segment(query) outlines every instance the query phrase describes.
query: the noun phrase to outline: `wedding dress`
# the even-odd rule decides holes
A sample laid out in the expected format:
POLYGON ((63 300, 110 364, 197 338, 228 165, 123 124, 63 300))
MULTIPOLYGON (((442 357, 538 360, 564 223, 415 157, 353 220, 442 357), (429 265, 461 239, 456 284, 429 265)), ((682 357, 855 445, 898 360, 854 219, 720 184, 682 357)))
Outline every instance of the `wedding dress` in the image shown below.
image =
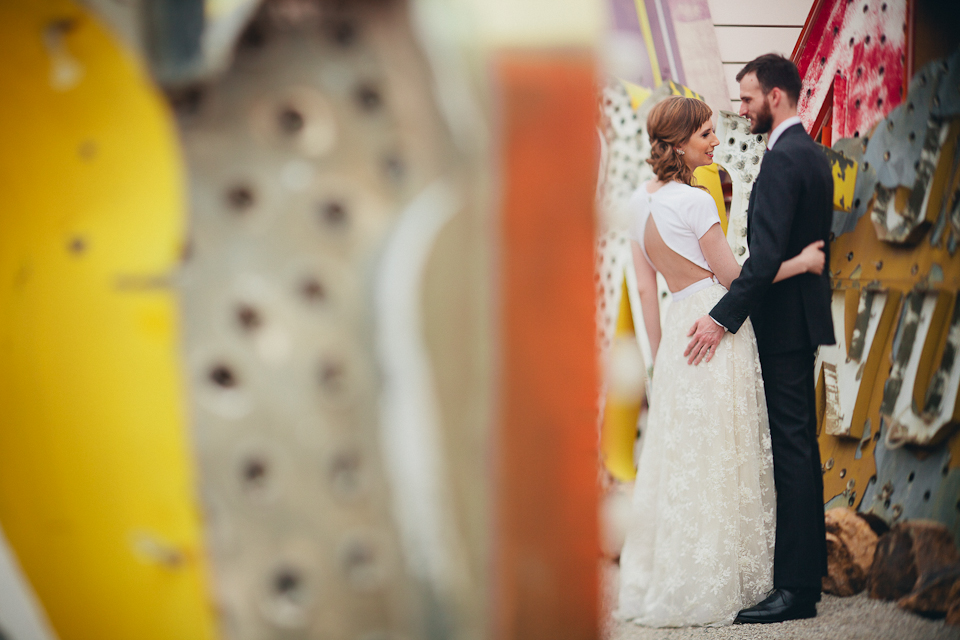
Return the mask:
MULTIPOLYGON (((688 343, 687 332, 697 319, 707 314, 727 290, 709 278, 677 293, 668 309, 653 374, 649 413, 635 484, 631 514, 621 555, 618 617, 653 627, 731 624, 739 610, 755 605, 771 590, 775 526, 775 498, 771 446, 761 371, 753 328, 748 320, 736 334, 725 333, 711 361, 689 366, 683 353, 688 343)), ((641 214, 658 214, 658 203, 654 193, 635 204, 641 214)), ((673 224, 699 214, 667 210, 673 224)), ((653 215, 661 234, 668 221, 653 215)), ((641 223, 638 240, 643 248, 641 223)))

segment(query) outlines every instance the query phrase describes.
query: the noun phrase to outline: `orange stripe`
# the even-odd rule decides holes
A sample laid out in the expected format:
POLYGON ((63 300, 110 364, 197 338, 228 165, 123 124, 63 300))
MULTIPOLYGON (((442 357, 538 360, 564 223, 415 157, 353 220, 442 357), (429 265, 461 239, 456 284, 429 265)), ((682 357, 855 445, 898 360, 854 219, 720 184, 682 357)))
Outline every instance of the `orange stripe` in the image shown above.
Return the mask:
POLYGON ((500 217, 501 341, 500 417, 497 438, 497 529, 495 533, 494 612, 498 640, 591 640, 598 637, 597 431, 596 426, 597 386, 594 302, 594 193, 597 167, 595 61, 591 53, 510 52, 502 54, 493 66, 500 91, 503 197, 500 217))

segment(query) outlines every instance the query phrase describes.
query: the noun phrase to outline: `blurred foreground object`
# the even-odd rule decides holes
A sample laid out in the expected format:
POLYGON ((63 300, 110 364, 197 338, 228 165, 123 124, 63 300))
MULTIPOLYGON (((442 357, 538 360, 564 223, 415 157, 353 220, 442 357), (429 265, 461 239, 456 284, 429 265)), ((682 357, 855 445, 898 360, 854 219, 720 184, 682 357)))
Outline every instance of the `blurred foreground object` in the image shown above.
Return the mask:
POLYGON ((215 638, 216 618, 208 602, 207 562, 202 543, 202 525, 194 498, 195 478, 183 417, 186 409, 176 349, 179 339, 176 298, 171 284, 182 247, 184 226, 182 167, 174 128, 162 96, 129 53, 88 13, 68 2, 4 2, 0 8, 3 99, 0 103, 5 143, 0 159, 3 193, 0 209, 0 456, 0 522, 57 635, 63 638, 215 638))
POLYGON ((149 0, 122 5, 90 0, 86 9, 64 2, 2 4, 5 96, 0 108, 9 145, 0 157, 7 204, 0 209, 0 444, 0 520, 24 573, 57 637, 67 639, 230 638, 595 638, 597 633, 597 526, 593 301, 595 44, 601 17, 588 1, 554 7, 545 3, 245 1, 203 2, 149 0))

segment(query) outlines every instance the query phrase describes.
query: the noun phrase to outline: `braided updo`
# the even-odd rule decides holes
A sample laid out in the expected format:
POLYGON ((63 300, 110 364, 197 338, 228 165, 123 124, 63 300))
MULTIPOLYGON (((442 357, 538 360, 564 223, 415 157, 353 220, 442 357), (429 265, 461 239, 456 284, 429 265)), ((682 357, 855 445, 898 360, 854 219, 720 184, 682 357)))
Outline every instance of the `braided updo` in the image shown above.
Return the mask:
POLYGON ((676 149, 688 140, 703 124, 711 119, 712 111, 708 105, 701 100, 677 96, 669 96, 654 106, 648 115, 647 127, 652 149, 648 162, 659 180, 663 182, 677 181, 690 185, 693 180, 693 170, 687 166, 676 149))

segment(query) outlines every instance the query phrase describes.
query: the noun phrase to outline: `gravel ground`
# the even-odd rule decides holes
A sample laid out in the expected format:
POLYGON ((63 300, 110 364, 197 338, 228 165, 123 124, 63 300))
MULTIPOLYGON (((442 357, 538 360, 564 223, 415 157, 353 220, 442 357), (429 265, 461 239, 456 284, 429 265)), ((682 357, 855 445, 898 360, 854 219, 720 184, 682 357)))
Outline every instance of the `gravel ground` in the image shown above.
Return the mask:
POLYGON ((653 629, 617 621, 611 615, 616 603, 618 568, 606 561, 602 574, 604 578, 603 640, 691 640, 698 639, 721 640, 903 640, 960 640, 960 627, 946 625, 943 620, 931 620, 899 609, 895 603, 869 599, 864 593, 847 599, 824 594, 816 618, 763 625, 736 625, 719 628, 653 629))

